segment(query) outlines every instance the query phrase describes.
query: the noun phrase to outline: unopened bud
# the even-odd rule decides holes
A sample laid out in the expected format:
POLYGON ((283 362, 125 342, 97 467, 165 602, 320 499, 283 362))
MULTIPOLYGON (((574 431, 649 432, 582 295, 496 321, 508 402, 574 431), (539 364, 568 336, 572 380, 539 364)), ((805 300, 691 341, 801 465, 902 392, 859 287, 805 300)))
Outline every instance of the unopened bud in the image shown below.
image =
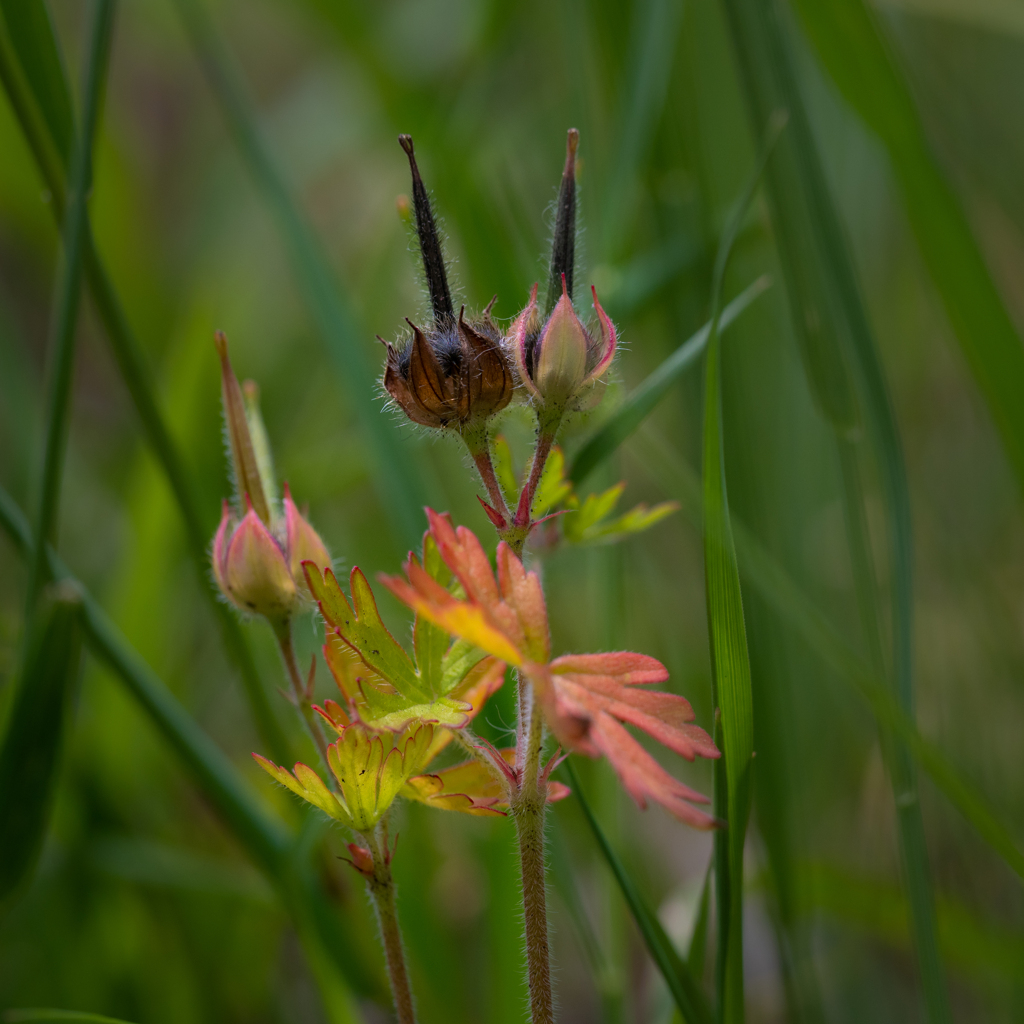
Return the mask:
POLYGON ((600 325, 600 339, 595 338, 579 320, 567 291, 563 274, 563 293, 546 322, 541 326, 537 312, 537 285, 533 287, 528 305, 512 323, 509 334, 509 342, 515 354, 518 370, 523 383, 539 403, 558 416, 572 405, 573 400, 583 389, 603 375, 612 361, 616 346, 616 331, 597 299, 596 290, 592 289, 594 305, 600 325))
POLYGON ((538 339, 534 352, 533 383, 546 402, 562 406, 581 386, 587 371, 588 335, 576 314, 566 290, 564 273, 562 277, 562 294, 538 339))
POLYGON ((287 482, 284 489, 285 549, 290 572, 295 582, 306 597, 312 598, 302 564, 306 561, 313 561, 321 574, 331 565, 331 558, 322 540, 310 524, 299 512, 292 499, 287 482))
POLYGON ((282 549, 247 499, 247 511, 239 523, 232 525, 229 504, 224 503, 221 523, 214 540, 213 559, 215 576, 222 591, 229 600, 242 610, 265 617, 275 623, 286 621, 294 610, 298 600, 297 587, 282 549))

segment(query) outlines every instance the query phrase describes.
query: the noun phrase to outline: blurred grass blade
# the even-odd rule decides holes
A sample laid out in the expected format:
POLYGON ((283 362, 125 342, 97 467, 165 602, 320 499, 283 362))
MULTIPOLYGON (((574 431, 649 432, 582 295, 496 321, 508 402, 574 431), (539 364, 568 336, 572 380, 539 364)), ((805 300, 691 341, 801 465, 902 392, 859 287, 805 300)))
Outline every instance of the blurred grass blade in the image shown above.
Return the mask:
POLYGON ((30 618, 46 569, 46 544, 55 543, 69 419, 76 333, 81 294, 83 244, 87 226, 87 203, 91 185, 93 146, 106 78, 114 20, 114 0, 96 0, 90 27, 83 96, 81 129, 74 136, 67 206, 62 232, 62 258, 59 265, 51 319, 47 369, 49 386, 45 444, 36 518, 35 549, 30 567, 26 604, 30 618))
POLYGON ((687 965, 694 978, 699 980, 703 976, 706 956, 707 943, 710 925, 710 901, 713 870, 713 860, 708 866, 702 886, 698 906, 698 910, 686 957, 687 965))
POLYGON ((39 1008, 10 1009, 3 1014, 2 1020, 11 1024, 18 1022, 54 1022, 75 1021, 84 1024, 131 1024, 121 1019, 90 1013, 70 1010, 39 1008))
POLYGON ((938 291, 972 373, 985 398, 1022 487, 1024 477, 1024 348, 988 269, 961 204, 934 155, 906 80, 897 64, 877 18, 861 0, 794 0, 794 5, 820 59, 842 94, 886 147, 923 260, 938 291))
POLYGON ((657 917, 647 906, 601 829, 583 793, 579 779, 570 756, 563 764, 571 786, 602 853, 617 881, 621 891, 651 956, 663 977, 686 1024, 712 1024, 713 1018, 705 996, 686 964, 680 957, 657 917))
MULTIPOLYGON (((214 524, 204 527, 191 481, 156 400, 156 392, 138 342, 99 255, 87 219, 85 240, 85 267, 92 297, 109 339, 121 376, 130 394, 151 447, 166 476, 182 516, 188 549, 197 570, 203 591, 212 603, 228 654, 238 668, 258 732, 268 751, 285 764, 290 760, 288 744, 269 703, 241 628, 214 588, 208 563, 207 546, 214 524)), ((53 135, 10 34, 6 20, 0 18, 0 78, 50 196, 49 206, 60 224, 66 209, 64 169, 59 152, 71 139, 53 135)), ((52 55, 32 67, 63 66, 48 17, 31 21, 27 26, 42 35, 22 44, 29 56, 38 51, 52 55)), ((67 90, 63 76, 50 86, 67 90)))
POLYGON ((566 908, 596 985, 599 989, 607 969, 604 953, 588 915, 578 888, 575 870, 559 818, 553 816, 549 839, 550 872, 554 888, 566 908))
MULTIPOLYGON (((242 846, 268 878, 292 915, 311 960, 327 958, 355 992, 381 999, 380 979, 366 967, 364 955, 337 921, 330 899, 306 866, 294 860, 291 838, 281 824, 267 815, 234 766, 192 718, 60 560, 51 550, 49 554, 49 571, 57 580, 75 585, 81 598, 83 635, 90 649, 120 679, 173 749, 242 846)), ((0 525, 24 557, 31 551, 31 533, 24 515, 6 492, 0 487, 0 525)))
POLYGON ((716 964, 719 1021, 732 1024, 744 1021, 743 934, 743 860, 752 789, 750 771, 753 754, 753 705, 751 679, 739 573, 731 526, 726 484, 721 393, 721 350, 719 330, 722 285, 730 253, 777 137, 785 125, 785 115, 777 113, 769 120, 756 167, 724 228, 714 267, 711 302, 712 314, 707 343, 703 440, 703 510, 706 595, 715 709, 723 756, 715 765, 715 814, 727 823, 727 829, 715 835, 716 891, 718 895, 718 956, 716 964), (723 806, 722 797, 723 775, 727 795, 723 806))
MULTIPOLYGON (((897 886, 883 880, 860 876, 828 863, 800 863, 800 869, 808 884, 805 889, 809 905, 802 908, 805 913, 826 915, 848 925, 852 925, 901 950, 909 945, 906 899, 897 886)), ((937 919, 940 942, 944 955, 964 972, 989 983, 1000 977, 1017 981, 1024 976, 1024 938, 1018 929, 985 921, 962 903, 940 897, 937 903, 937 919)))
POLYGON ((81 645, 81 597, 73 584, 63 584, 47 594, 27 643, 26 655, 0 752, 0 836, 0 903, 7 898, 29 877, 44 842, 53 795, 71 691, 79 672, 81 645))
MULTIPOLYGON (((780 258, 790 292, 792 323, 799 339, 809 382, 818 404, 836 431, 843 480, 844 509, 862 631, 877 672, 885 676, 879 591, 875 581, 866 531, 862 528, 864 497, 854 445, 861 416, 876 461, 884 495, 892 593, 891 610, 892 675, 896 694, 905 714, 913 715, 912 541, 909 495, 900 439, 875 341, 840 218, 832 200, 800 89, 797 66, 779 1, 727 0, 726 6, 753 123, 760 123, 771 109, 788 109, 792 126, 768 175, 768 192, 780 258)), ((911 912, 924 1001, 932 1024, 945 1024, 952 1019, 936 938, 929 863, 913 767, 905 749, 883 736, 897 816, 899 842, 911 912)))
MULTIPOLYGON (((937 745, 923 736, 878 675, 833 627, 816 603, 806 596, 775 558, 742 524, 733 520, 733 532, 743 579, 787 622, 826 666, 865 700, 879 725, 890 728, 909 748, 916 761, 986 843, 1024 881, 1024 856, 1014 839, 974 786, 964 779, 937 745)), ((653 434, 647 438, 654 443, 659 470, 676 475, 676 493, 684 512, 696 526, 701 522, 701 485, 696 473, 665 444, 653 441, 653 434)))
MULTIPOLYGON (((705 348, 712 327, 710 320, 667 358, 627 397, 623 403, 587 442, 575 457, 568 475, 577 486, 621 445, 655 408, 685 371, 698 360, 705 348)), ((725 307, 719 319, 720 331, 734 322, 770 284, 770 278, 763 276, 755 281, 725 307)))
POLYGON ((421 511, 427 501, 416 460, 380 407, 378 374, 368 360, 362 344, 363 333, 347 296, 342 292, 320 244, 299 209, 262 136, 238 75, 203 5, 203 0, 177 0, 177 5, 210 84, 220 104, 232 136, 279 225, 291 259, 296 278, 328 350, 372 453, 381 503, 400 545, 415 546, 423 531, 421 511))
POLYGON ((64 168, 71 162, 74 126, 73 106, 64 63, 54 42, 55 35, 48 8, 43 0, 0 0, 0 7, 12 48, 19 56, 21 66, 30 88, 37 100, 40 112, 55 144, 58 157, 64 168))
POLYGON ((604 191, 602 237, 602 258, 608 263, 619 258, 624 230, 630 213, 629 201, 635 194, 637 171, 647 153, 665 105, 684 8, 683 0, 648 0, 631 6, 632 26, 626 76, 618 118, 617 140, 612 152, 613 166, 604 191))

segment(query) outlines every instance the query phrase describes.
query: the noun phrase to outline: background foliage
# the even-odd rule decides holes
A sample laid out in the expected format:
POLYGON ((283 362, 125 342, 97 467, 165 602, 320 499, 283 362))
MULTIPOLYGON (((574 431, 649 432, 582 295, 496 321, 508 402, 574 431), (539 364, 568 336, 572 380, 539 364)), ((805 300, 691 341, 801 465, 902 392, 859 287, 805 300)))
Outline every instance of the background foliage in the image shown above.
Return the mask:
MULTIPOLYGON (((213 329, 229 333, 238 374, 258 380, 278 466, 342 566, 393 572, 422 525, 415 504, 425 500, 488 535, 460 449, 399 423, 367 383, 384 355, 373 334, 391 338, 426 305, 395 198, 409 189, 397 132, 413 133, 466 304, 513 316, 543 268, 566 127, 581 129, 582 281, 595 283, 625 342, 609 409, 707 320, 717 241, 757 150, 730 35, 729 8, 706 0, 547 4, 425 0, 386 3, 138 0, 119 6, 89 207, 98 247, 144 352, 210 536, 227 486, 213 329), (224 95, 249 97, 260 140, 244 134, 245 107, 224 109, 224 95), (302 261, 312 238, 331 273, 302 261)), ((794 46, 798 83, 861 282, 902 441, 912 511, 917 722, 1020 836, 1024 551, 1013 416, 1004 411, 1019 354, 977 370, 991 339, 1024 322, 1024 132, 1014 102, 1024 88, 1024 20, 1012 0, 887 0, 872 10, 912 100, 900 108, 887 79, 798 3, 781 20, 794 46), (941 233, 942 193, 965 210, 967 234, 941 233), (989 268, 1000 294, 950 292, 989 268)), ((280 899, 118 678, 87 657, 69 709, 51 827, 34 878, 0 916, 0 1006, 62 1006, 145 1022, 338 1021, 347 997, 324 991, 280 899)), ((923 1013, 889 788, 875 722, 865 706, 753 589, 744 592, 754 691, 754 804, 746 854, 746 998, 749 1021, 908 1021, 923 1013)), ((380 958, 362 891, 339 858, 343 838, 302 813, 247 757, 262 743, 192 566, 179 512, 122 382, 92 301, 84 300, 59 533, 60 553, 130 641, 284 822, 301 833, 353 949, 348 975, 367 1021, 379 1020, 380 958)), ((725 278, 726 301, 767 271, 776 283, 722 335, 726 473, 735 527, 760 540, 855 648, 865 649, 833 430, 816 409, 793 328, 767 204, 746 219, 725 278)), ((544 564, 557 651, 627 648, 656 655, 711 728, 711 671, 698 514, 703 375, 691 370, 589 485, 629 481, 623 505, 679 499, 685 510, 616 548, 571 548, 544 564)), ((423 1020, 521 1021, 524 989, 511 824, 402 808, 395 870, 423 1020)), ((31 508, 43 444, 46 346, 59 247, 52 212, 12 109, 0 103, 0 481, 23 508, 31 508)), ((924 777, 920 789, 942 956, 955 1020, 1018 1020, 1024 1012, 1024 913, 1019 882, 924 777)), ((552 827, 555 948, 564 1021, 670 1021, 671 1005, 574 800, 557 806, 552 827)), ((580 780, 611 841, 680 950, 688 950, 712 845, 655 810, 640 815, 601 767, 578 765, 580 780)), ((28 573, 14 546, 0 544, 0 706, 11 712, 28 573)), ((884 474, 863 454, 866 515, 883 622, 891 599, 884 474)), ((276 693, 281 672, 268 630, 246 625, 263 685, 291 746, 302 751, 300 724, 276 693)), ((60 0, 49 6, 72 83, 81 81, 89 7, 60 0)), ((482 730, 497 741, 514 718, 498 699, 482 730)), ((530 424, 512 413, 504 429, 521 458, 530 424)), ((711 791, 710 768, 671 765, 700 790, 711 791)), ((570 455, 603 413, 573 426, 570 455)), ((401 632, 404 614, 382 594, 383 614, 401 632)), ((318 645, 310 618, 305 657, 318 645)))

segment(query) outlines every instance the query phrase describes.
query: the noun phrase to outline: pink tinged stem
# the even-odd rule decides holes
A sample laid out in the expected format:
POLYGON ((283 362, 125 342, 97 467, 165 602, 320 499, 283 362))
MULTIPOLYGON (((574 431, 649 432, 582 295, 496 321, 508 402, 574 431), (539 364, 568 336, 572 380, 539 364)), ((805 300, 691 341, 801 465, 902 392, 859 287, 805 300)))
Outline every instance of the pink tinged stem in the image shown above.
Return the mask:
MULTIPOLYGON (((531 524, 531 509, 534 497, 546 463, 555 439, 555 429, 541 431, 536 446, 530 476, 521 494, 515 520, 516 526, 527 527, 531 524)), ((521 550, 514 553, 521 557, 521 550)))
POLYGON ((276 636, 291 685, 295 702, 300 711, 308 732, 316 747, 328 780, 335 789, 337 784, 329 765, 326 741, 318 720, 312 709, 310 688, 305 684, 298 669, 292 641, 291 620, 289 619, 275 628, 276 636))
POLYGON ((390 857, 387 850, 386 835, 379 826, 377 832, 363 834, 373 858, 373 873, 365 875, 379 924, 398 1024, 415 1024, 415 1013, 411 989, 396 909, 396 889, 390 867, 390 857))
POLYGON ((486 425, 476 431, 463 433, 463 439, 474 461, 489 496, 492 507, 507 523, 512 519, 494 469, 487 437, 486 425))
POLYGON ((542 778, 541 754, 544 726, 542 710, 528 682, 519 678, 519 704, 520 714, 517 762, 519 785, 511 793, 510 810, 515 822, 519 847, 531 1017, 532 1024, 553 1024, 554 1018, 548 926, 546 906, 544 819, 546 808, 546 786, 542 778))

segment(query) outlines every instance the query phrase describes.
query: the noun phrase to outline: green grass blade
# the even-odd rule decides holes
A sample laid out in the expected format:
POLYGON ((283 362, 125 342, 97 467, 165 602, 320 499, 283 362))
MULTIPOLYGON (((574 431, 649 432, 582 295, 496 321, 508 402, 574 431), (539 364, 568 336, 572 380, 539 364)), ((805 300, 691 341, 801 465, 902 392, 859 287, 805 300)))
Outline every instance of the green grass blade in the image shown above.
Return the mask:
MULTIPOLYGON (((705 349, 712 326, 710 320, 669 356, 632 392, 615 412, 587 442, 574 458, 568 476, 577 486, 621 445, 653 411, 683 373, 699 359, 705 349)), ((729 303, 722 312, 719 321, 720 331, 734 322, 770 284, 770 279, 766 276, 755 281, 729 303)))
POLYGON ((652 141, 666 100, 684 7, 682 0, 652 0, 631 7, 633 21, 627 64, 626 83, 618 116, 619 125, 613 155, 614 162, 604 190, 602 237, 603 260, 613 261, 619 257, 624 230, 630 212, 629 200, 634 194, 638 170, 652 141))
MULTIPOLYGON (((892 585, 891 622, 893 686, 905 713, 913 714, 912 636, 912 552, 909 495, 900 439, 872 331, 839 215, 832 201, 798 83, 797 67, 779 3, 729 0, 726 5, 753 122, 759 123, 771 108, 788 109, 792 126, 769 175, 768 189, 781 262, 786 274, 796 331, 813 393, 837 434, 844 477, 845 510, 862 628, 870 650, 881 650, 878 607, 880 597, 870 571, 871 559, 856 521, 863 516, 863 496, 855 461, 842 448, 853 443, 861 416, 879 472, 885 499, 886 525, 892 585)), ((899 838, 925 1004, 931 1021, 943 1024, 952 1019, 936 939, 929 864, 912 766, 905 751, 883 736, 896 807, 899 838)))
MULTIPOLYGON (((190 478, 160 410, 150 372, 99 253, 87 222, 85 245, 85 268, 92 297, 103 323, 120 372, 140 418, 149 444, 166 476, 182 516, 188 549, 198 573, 202 588, 213 607, 227 652, 239 671, 250 709, 263 744, 283 764, 289 761, 288 744, 268 700, 251 653, 236 618, 217 595, 209 570, 207 546, 214 525, 204 526, 190 478)), ((0 77, 50 196, 50 206, 58 223, 62 222, 66 207, 64 172, 59 153, 61 140, 53 137, 4 21, 0 21, 0 77)), ((34 22, 37 29, 51 31, 48 39, 37 40, 29 50, 57 50, 48 19, 34 22)))
POLYGON ((699 979, 703 976, 710 923, 710 906, 713 871, 713 864, 709 863, 702 887, 698 907, 698 911, 686 957, 688 967, 695 978, 699 979))
MULTIPOLYGON (((865 700, 879 725, 890 729, 907 745, 919 766, 982 838, 1020 878, 1024 881, 1024 855, 983 796, 956 769, 937 745, 923 736, 892 694, 889 686, 849 644, 768 550, 740 522, 733 520, 733 533, 744 583, 755 589, 835 675, 865 700)), ((696 473, 665 444, 655 442, 659 468, 674 475, 677 485, 675 491, 684 512, 696 526, 701 524, 701 485, 696 473)))
POLYGON ((786 122, 783 115, 771 116, 757 166, 724 229, 715 264, 712 287, 712 315, 706 350, 705 405, 703 436, 703 524, 707 614, 710 640, 716 726, 724 756, 715 765, 715 813, 727 823, 727 830, 715 836, 716 890, 718 897, 718 958, 716 964, 719 1020, 729 1024, 744 1021, 743 934, 743 858, 752 791, 750 770, 753 756, 753 698, 740 580, 733 538, 726 485, 721 394, 721 349, 719 329, 722 284, 729 256, 776 139, 786 122))
POLYGON ((36 97, 41 115, 55 144, 56 154, 61 165, 66 168, 71 163, 74 131, 73 107, 64 62, 55 42, 55 32, 45 0, 0 0, 0 8, 13 51, 17 53, 30 90, 36 97))
MULTIPOLYGON (((55 579, 75 585, 80 593, 84 637, 92 653, 110 668, 147 714, 242 846, 276 889, 293 916, 312 960, 326 956, 355 992, 382 999, 381 987, 373 972, 364 968, 365 958, 338 922, 329 898, 304 864, 294 862, 292 839, 280 823, 268 816, 228 758, 200 728, 156 674, 137 653, 54 552, 49 551, 49 571, 55 579)), ((33 545, 27 519, 6 492, 0 487, 0 524, 22 556, 27 557, 33 545)))
POLYGON ((657 917, 648 907, 639 893, 633 880, 608 842, 585 797, 571 757, 563 763, 566 774, 601 852, 613 874, 653 960, 663 977, 686 1024, 711 1024, 713 1017, 705 996, 686 964, 680 957, 657 917))
POLYGON ((260 132, 238 75, 200 0, 176 0, 205 74, 220 104, 231 133, 258 186, 277 221, 289 253, 297 281, 321 333, 372 454, 370 464, 377 468, 379 497, 399 543, 415 548, 423 531, 422 508, 428 501, 415 461, 386 416, 380 412, 378 371, 369 363, 361 341, 364 336, 348 297, 342 292, 320 244, 297 205, 260 132))
MULTIPOLYGON (((821 913, 846 925, 855 927, 897 948, 906 948, 909 943, 906 900, 898 887, 884 880, 851 874, 848 870, 824 863, 809 862, 800 864, 800 870, 807 880, 805 913, 821 913)), ((1024 938, 1017 929, 985 920, 960 902, 940 897, 937 903, 937 918, 940 941, 944 955, 965 973, 988 983, 1000 977, 1015 981, 1024 975, 1024 938)))
POLYGON ((26 656, 0 751, 0 833, 5 837, 0 847, 0 902, 6 899, 29 877, 45 838, 72 688, 78 675, 81 648, 80 597, 75 587, 69 584, 55 588, 40 608, 26 646, 26 656))
POLYGON ((5 1012, 2 1019, 10 1024, 17 1022, 52 1022, 75 1021, 85 1024, 130 1024, 130 1022, 102 1015, 78 1011, 57 1009, 39 1008, 25 1008, 23 1009, 12 1009, 5 1012))
POLYGON ((92 151, 107 71, 114 20, 114 0, 98 0, 93 13, 87 53, 81 130, 75 134, 70 172, 67 210, 62 229, 62 256, 57 279, 51 325, 48 365, 49 388, 45 443, 35 530, 35 551, 30 567, 26 606, 31 614, 46 568, 46 545, 55 541, 68 428, 78 312, 80 306, 84 240, 87 227, 87 203, 92 177, 92 151))
POLYGON ((795 0, 795 7, 821 61, 842 94, 885 145, 923 261, 932 278, 978 386, 984 396, 1022 487, 1024 478, 1024 348, 989 271, 960 202, 935 157, 907 83, 890 50, 878 20, 861 0, 795 0))

